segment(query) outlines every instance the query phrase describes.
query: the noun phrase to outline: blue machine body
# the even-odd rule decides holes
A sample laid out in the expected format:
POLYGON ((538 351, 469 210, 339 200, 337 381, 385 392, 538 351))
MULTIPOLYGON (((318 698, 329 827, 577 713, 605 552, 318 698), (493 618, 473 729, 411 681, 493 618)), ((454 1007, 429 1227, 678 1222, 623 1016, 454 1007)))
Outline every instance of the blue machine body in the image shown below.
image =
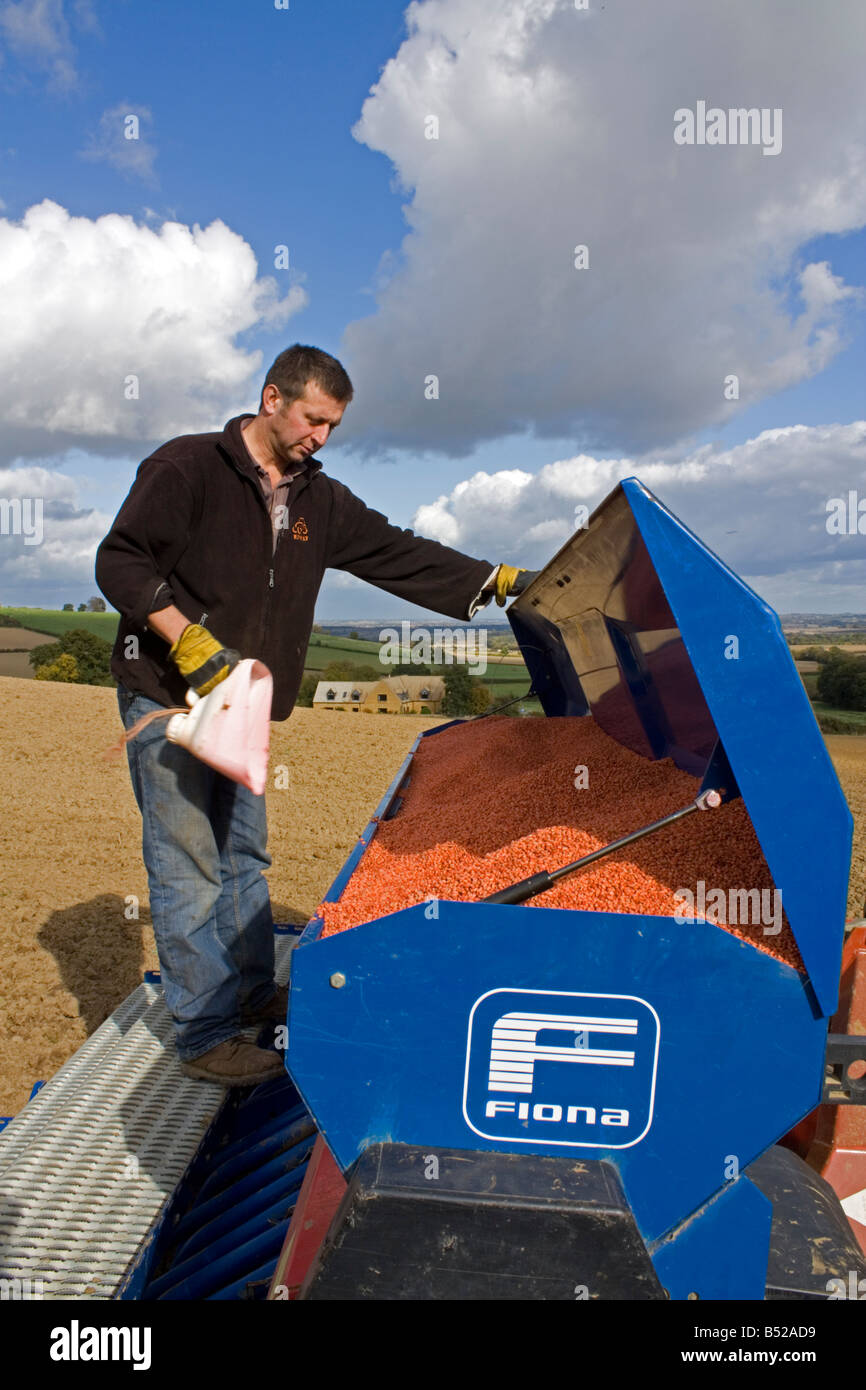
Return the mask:
MULTIPOLYGON (((836 1006, 852 832, 851 817, 775 613, 637 481, 631 478, 618 487, 508 611, 546 716, 593 719, 612 737, 646 758, 671 758, 707 786, 724 780, 726 795, 742 794, 803 959, 801 972, 713 924, 639 915, 445 901, 427 902, 323 940, 319 916, 306 927, 293 958, 287 1063, 291 1076, 340 1165, 347 1170, 371 1142, 604 1158, 614 1164, 660 1276, 673 1297, 762 1297, 771 1210, 743 1170, 819 1102, 828 1020, 836 1006)), ((439 737, 443 727, 421 734, 325 900, 337 901, 383 819, 396 812, 419 743, 439 737)))

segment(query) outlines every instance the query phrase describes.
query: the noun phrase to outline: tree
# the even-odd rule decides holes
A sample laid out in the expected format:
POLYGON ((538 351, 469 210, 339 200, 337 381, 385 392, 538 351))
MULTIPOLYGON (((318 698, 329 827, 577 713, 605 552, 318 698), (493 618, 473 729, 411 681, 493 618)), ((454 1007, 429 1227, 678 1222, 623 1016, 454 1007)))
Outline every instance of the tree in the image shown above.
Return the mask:
POLYGON ((472 688, 472 695, 471 712, 474 714, 480 714, 485 712, 490 706, 492 702, 492 696, 488 687, 476 681, 473 681, 472 688))
POLYGON ((62 611, 66 612, 70 612, 74 611, 74 605, 71 603, 65 603, 63 607, 62 611))
POLYGON ((34 680, 55 681, 69 683, 80 683, 79 671, 75 658, 67 652, 61 654, 55 661, 41 665, 34 673, 34 680))
POLYGON ((832 648, 830 659, 823 664, 818 674, 816 686, 819 700, 838 709, 866 710, 866 661, 860 658, 843 655, 838 648, 832 648))
POLYGON ((100 596, 92 596, 87 603, 87 611, 92 612, 106 612, 106 601, 100 596))
POLYGON ((350 640, 360 640, 360 633, 356 630, 352 630, 349 635, 350 640))
POLYGON ((444 672, 445 693, 441 707, 443 713, 454 716, 472 714, 473 682, 467 667, 464 665, 451 667, 444 672))
POLYGON ((77 612, 83 612, 87 611, 87 607, 85 603, 78 604, 77 612))
POLYGON ((377 680, 381 678, 382 673, 372 666, 358 664, 350 660, 343 660, 329 663, 324 670, 322 679, 336 681, 364 681, 377 680))
POLYGON ((428 675, 432 674, 432 669, 429 665, 405 663, 401 663, 393 666, 390 673, 395 675, 399 674, 428 675))
POLYGON ((83 629, 74 629, 64 635, 56 642, 38 646, 30 652, 29 659, 36 673, 41 669, 58 661, 60 657, 67 654, 74 658, 78 676, 69 679, 75 679, 80 683, 109 687, 115 683, 110 671, 111 644, 102 638, 83 629))
POLYGON ((312 707, 315 693, 318 683, 318 677, 311 675, 305 675, 302 680, 296 702, 300 707, 312 707))

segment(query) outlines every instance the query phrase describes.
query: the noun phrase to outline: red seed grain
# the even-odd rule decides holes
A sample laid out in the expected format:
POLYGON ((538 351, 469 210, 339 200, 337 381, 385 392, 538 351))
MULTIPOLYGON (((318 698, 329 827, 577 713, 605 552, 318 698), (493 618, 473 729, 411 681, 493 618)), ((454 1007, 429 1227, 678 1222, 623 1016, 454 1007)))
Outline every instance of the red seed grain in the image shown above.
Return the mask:
MULTIPOLYGON (((608 737, 591 718, 512 718, 496 716, 449 729, 421 741, 410 768, 411 781, 396 817, 381 823, 338 903, 323 903, 318 911, 324 918, 324 937, 432 898, 474 902, 538 871, 555 869, 691 802, 700 783, 669 760, 650 762, 608 737), (587 766, 590 786, 579 791, 573 784, 576 766, 587 766)), ((742 799, 679 821, 558 883, 526 905, 673 917, 676 891, 705 883, 707 889, 773 889, 774 883, 742 799)), ((802 970, 802 961, 786 917, 779 935, 767 936, 761 923, 720 926, 778 959, 802 970)))

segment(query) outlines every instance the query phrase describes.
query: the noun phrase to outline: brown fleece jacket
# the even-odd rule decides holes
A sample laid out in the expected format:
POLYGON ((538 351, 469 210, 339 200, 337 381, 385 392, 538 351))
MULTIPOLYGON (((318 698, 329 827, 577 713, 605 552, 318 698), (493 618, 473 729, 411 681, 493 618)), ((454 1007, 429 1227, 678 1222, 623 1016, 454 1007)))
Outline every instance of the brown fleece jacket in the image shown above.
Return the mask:
POLYGON ((146 626, 149 613, 173 604, 191 621, 205 625, 223 645, 264 661, 274 675, 273 719, 287 719, 297 696, 319 588, 326 568, 343 569, 406 601, 463 621, 494 566, 390 524, 385 515, 368 507, 343 484, 325 474, 314 457, 287 490, 288 513, 275 550, 268 507, 240 429, 246 415, 231 419, 222 433, 182 436, 164 444, 142 463, 129 493, 96 555, 96 580, 104 596, 122 615, 112 658, 112 670, 119 683, 165 706, 183 704, 187 685, 168 657, 168 644, 146 626))

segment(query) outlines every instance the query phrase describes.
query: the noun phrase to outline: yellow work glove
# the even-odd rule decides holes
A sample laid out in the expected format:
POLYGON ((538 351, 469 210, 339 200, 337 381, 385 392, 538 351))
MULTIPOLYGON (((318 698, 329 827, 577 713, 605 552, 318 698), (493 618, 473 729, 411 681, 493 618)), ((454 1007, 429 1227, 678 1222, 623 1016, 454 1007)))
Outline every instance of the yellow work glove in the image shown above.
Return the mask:
POLYGON ((189 685, 200 696, 206 695, 225 679, 241 658, 238 652, 224 647, 213 635, 200 625, 190 624, 184 630, 180 637, 170 649, 169 655, 189 685))
POLYGON ((495 595, 497 605, 501 607, 505 605, 507 598, 516 596, 521 593, 536 576, 538 572, 509 566, 504 564, 500 564, 495 578, 495 595))

